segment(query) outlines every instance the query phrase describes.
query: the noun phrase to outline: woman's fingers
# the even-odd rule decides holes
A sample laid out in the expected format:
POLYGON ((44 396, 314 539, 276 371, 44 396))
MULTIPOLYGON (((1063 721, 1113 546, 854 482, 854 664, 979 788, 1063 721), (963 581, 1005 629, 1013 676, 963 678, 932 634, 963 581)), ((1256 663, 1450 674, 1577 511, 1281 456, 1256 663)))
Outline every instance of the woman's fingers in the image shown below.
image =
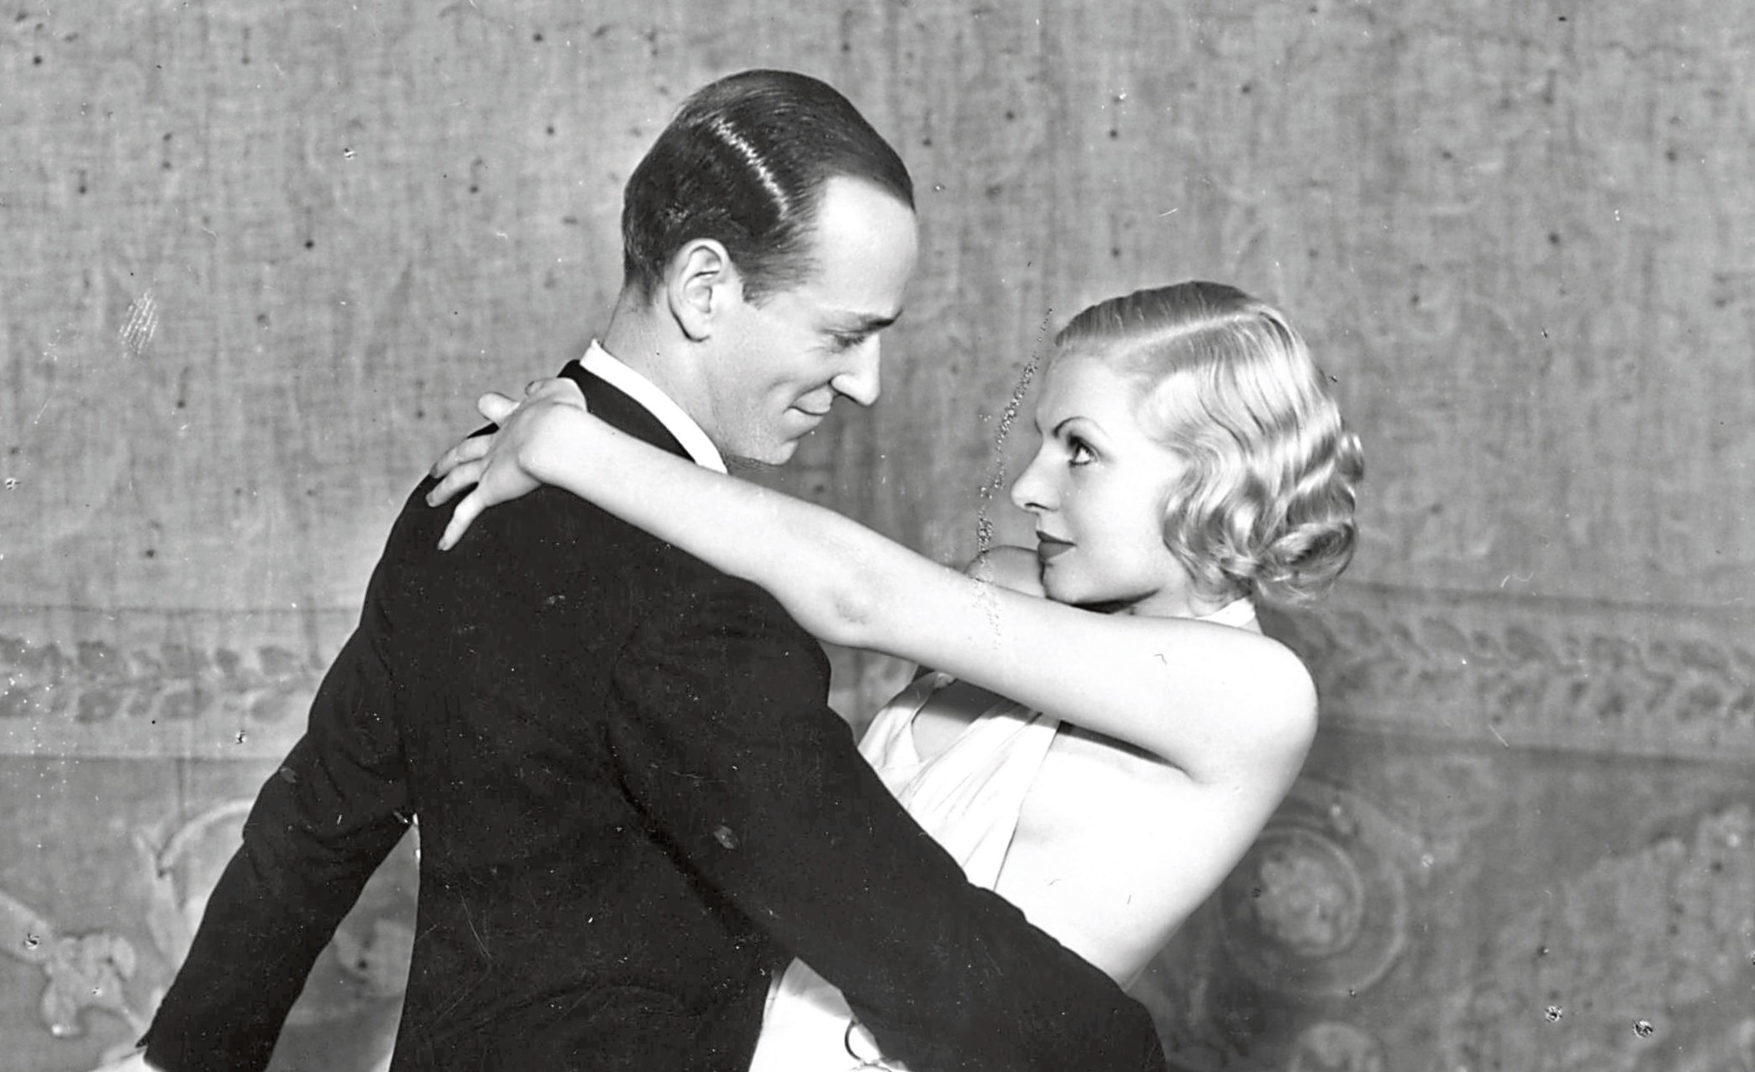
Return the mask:
POLYGON ((466 439, 453 446, 434 464, 430 471, 430 475, 436 478, 443 478, 459 465, 485 457, 491 448, 493 435, 477 435, 466 439))
POLYGON ((458 541, 482 510, 482 497, 477 491, 473 491, 457 504, 438 545, 440 550, 447 551, 454 547, 458 541))
POLYGON ((519 406, 519 402, 497 392, 490 392, 478 398, 477 409, 480 414, 491 421, 499 423, 519 406))
POLYGON ((519 468, 512 440, 529 434, 525 424, 547 405, 563 404, 586 409, 583 395, 575 382, 562 376, 528 382, 521 402, 496 391, 482 395, 477 402, 478 413, 500 427, 497 431, 468 438, 452 447, 434 464, 430 475, 438 481, 425 498, 429 506, 439 507, 467 489, 471 489, 457 503, 439 543, 440 550, 450 550, 486 507, 533 491, 540 484, 519 468))
POLYGON ((444 472, 438 484, 427 493, 426 500, 429 506, 439 506, 452 498, 460 491, 469 486, 478 484, 486 468, 485 461, 478 459, 456 462, 444 472))

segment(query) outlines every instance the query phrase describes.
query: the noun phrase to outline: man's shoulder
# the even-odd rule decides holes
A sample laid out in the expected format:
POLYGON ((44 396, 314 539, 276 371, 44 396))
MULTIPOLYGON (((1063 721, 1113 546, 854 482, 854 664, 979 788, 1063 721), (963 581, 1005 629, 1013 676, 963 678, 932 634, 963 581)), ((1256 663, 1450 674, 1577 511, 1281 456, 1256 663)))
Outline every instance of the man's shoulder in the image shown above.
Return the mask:
POLYGON ((385 559, 426 559, 430 565, 454 574, 513 574, 551 585, 563 583, 572 596, 631 601, 644 610, 640 616, 662 619, 667 627, 726 628, 728 620, 821 654, 815 642, 768 591, 753 583, 733 576, 564 490, 546 487, 482 512, 454 549, 439 552, 435 545, 450 516, 451 504, 428 508, 424 496, 432 481, 424 481, 408 498, 390 536, 385 559))

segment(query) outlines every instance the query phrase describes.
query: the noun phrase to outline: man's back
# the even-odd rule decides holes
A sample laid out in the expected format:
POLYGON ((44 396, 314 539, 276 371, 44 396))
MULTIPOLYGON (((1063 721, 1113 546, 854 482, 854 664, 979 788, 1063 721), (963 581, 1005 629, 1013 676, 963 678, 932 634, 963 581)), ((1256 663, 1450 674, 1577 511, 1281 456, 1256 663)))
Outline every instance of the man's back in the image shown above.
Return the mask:
MULTIPOLYGON (((658 1050, 678 1046, 676 1067, 737 1065, 754 1036, 768 972, 782 956, 742 913, 717 899, 629 794, 621 722, 636 714, 614 673, 639 628, 709 586, 732 587, 700 563, 565 494, 537 494, 492 518, 449 554, 434 550, 445 515, 414 502, 395 527, 371 601, 386 663, 399 667, 399 706, 411 802, 420 819, 421 857, 420 917, 396 1068, 510 1066, 524 1056, 561 1068, 572 1054, 591 1054, 594 1067, 616 1067, 616 1052, 642 1067, 666 1067, 658 1050)), ((793 649, 818 690, 826 690, 826 667, 815 644, 799 633, 793 649)), ((768 597, 739 584, 752 604, 768 597)))
MULTIPOLYGON (((148 1039, 168 1065, 226 1068, 264 1062, 285 1011, 244 1009, 238 997, 260 965, 247 948, 256 935, 225 921, 257 915, 269 897, 337 919, 404 821, 418 814, 421 870, 417 932, 394 1068, 741 1068, 753 1045, 770 972, 785 956, 749 919, 695 874, 675 836, 641 808, 637 794, 669 779, 637 726, 654 631, 685 619, 711 629, 709 606, 741 606, 780 636, 793 673, 772 676, 777 711, 818 710, 825 717, 775 728, 809 750, 813 733, 846 734, 823 705, 828 673, 821 651, 768 597, 563 492, 543 492, 495 513, 450 553, 436 549, 448 512, 424 505, 425 482, 403 507, 369 587, 359 627, 328 674, 313 707, 309 733, 263 790, 232 877, 222 883, 206 927, 148 1039), (255 1024, 236 1044, 183 1036, 181 1025, 210 1003, 255 1024), (288 896, 267 861, 288 859, 306 874, 333 868, 333 905, 288 896), (315 837, 335 842, 316 858, 307 842, 315 837)), ((616 391, 593 381, 598 406, 634 433, 675 448, 660 424, 616 391)), ((265 999, 276 1008, 295 998, 308 962, 267 981, 283 994, 265 999)), ((736 667, 694 666, 690 675, 736 673, 736 667)), ((323 941, 334 923, 312 920, 323 941)))

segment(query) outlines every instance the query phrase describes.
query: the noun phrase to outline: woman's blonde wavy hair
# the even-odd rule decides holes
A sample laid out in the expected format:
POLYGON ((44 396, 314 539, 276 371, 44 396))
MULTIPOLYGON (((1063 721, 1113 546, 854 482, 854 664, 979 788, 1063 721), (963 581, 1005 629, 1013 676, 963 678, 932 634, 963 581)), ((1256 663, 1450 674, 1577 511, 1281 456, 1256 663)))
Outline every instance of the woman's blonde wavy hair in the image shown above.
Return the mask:
POLYGON ((1187 570, 1198 593, 1212 600, 1248 596, 1286 603, 1305 603, 1322 593, 1350 563, 1355 545, 1355 490, 1364 473, 1359 439, 1345 427, 1336 404, 1303 341, 1277 310, 1231 286, 1206 281, 1138 291, 1094 305, 1074 317, 1055 338, 1058 352, 1090 354, 1135 383, 1140 392, 1137 413, 1145 432, 1186 459, 1189 467, 1167 499, 1163 529, 1166 545, 1187 570))

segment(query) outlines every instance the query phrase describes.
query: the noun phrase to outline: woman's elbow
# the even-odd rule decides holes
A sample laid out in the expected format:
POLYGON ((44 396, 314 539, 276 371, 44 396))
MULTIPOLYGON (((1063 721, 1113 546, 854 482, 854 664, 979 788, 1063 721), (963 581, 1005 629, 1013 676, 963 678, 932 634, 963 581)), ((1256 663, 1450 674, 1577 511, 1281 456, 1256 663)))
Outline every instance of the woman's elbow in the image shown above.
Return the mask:
POLYGON ((805 586, 812 591, 807 619, 801 616, 801 623, 822 641, 850 648, 869 648, 875 645, 881 631, 879 626, 884 600, 882 580, 853 559, 843 557, 830 572, 816 583, 805 586))
POLYGON ((869 593, 857 591, 854 586, 836 586, 836 590, 826 593, 815 613, 816 621, 805 623, 818 638, 825 642, 851 648, 871 647, 871 623, 874 613, 873 601, 869 593))

